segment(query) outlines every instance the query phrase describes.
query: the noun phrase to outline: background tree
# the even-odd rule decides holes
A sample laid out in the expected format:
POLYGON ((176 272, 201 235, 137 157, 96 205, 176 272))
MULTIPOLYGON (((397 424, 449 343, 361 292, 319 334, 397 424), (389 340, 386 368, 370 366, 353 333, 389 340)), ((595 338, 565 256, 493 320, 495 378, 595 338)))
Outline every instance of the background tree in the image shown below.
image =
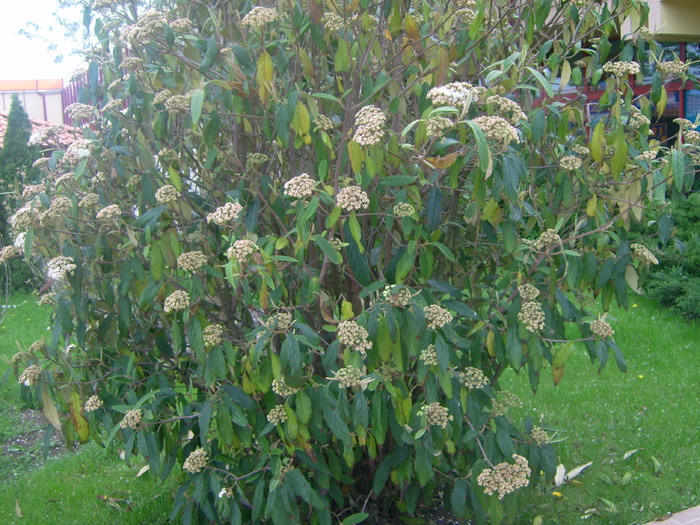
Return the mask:
POLYGON ((95 2, 92 21, 99 46, 93 51, 85 102, 67 108, 75 121, 86 122, 84 139, 52 155, 45 186, 28 189, 12 223, 16 233, 25 233, 27 253, 45 266, 51 289, 42 299, 55 305, 52 337, 12 361, 27 368, 18 376, 44 400, 48 419, 70 439, 122 440, 127 461, 135 451, 148 458, 151 476, 180 476, 176 509, 187 522, 355 523, 371 515, 391 521, 436 501, 448 504, 456 515, 482 522, 516 518, 518 502, 542 477, 554 477, 556 461, 546 428, 509 421, 508 408, 519 401, 499 388, 499 377, 508 367, 524 374, 535 389, 544 370, 558 383, 577 339, 602 367, 612 356, 622 370, 626 366, 604 313, 598 316, 592 302, 627 304, 628 283, 636 284, 653 260, 644 246, 628 243, 626 227, 642 219, 647 205, 657 205, 693 184, 689 157, 698 147, 683 141, 668 149, 648 136, 653 103, 662 111, 665 78, 657 70, 652 93, 636 97, 629 84, 643 31, 626 35, 618 56, 608 56, 625 18, 645 20, 646 2, 628 0, 609 3, 541 0, 427 1, 281 2, 275 7, 253 7, 241 1, 204 4, 182 0, 162 3, 162 10, 139 10, 135 3, 95 2), (557 90, 584 80, 607 83, 599 108, 607 114, 587 133, 582 97, 563 98, 557 90), (55 398, 67 415, 59 419, 50 399, 55 398))

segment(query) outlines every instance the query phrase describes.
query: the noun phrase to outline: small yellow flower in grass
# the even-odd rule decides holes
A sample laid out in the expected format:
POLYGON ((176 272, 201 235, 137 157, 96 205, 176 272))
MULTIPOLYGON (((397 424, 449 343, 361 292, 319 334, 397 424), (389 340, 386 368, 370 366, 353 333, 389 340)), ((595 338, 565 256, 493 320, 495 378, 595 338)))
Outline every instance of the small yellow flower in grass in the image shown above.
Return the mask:
POLYGON ((639 306, 637 304, 633 304, 632 307, 635 308, 639 306))
POLYGON ((639 379, 643 379, 644 377, 644 375, 641 375, 641 374, 636 377, 639 379))
POLYGON ((563 495, 562 493, 557 491, 553 491, 552 494, 552 495, 558 499, 563 497, 563 495))

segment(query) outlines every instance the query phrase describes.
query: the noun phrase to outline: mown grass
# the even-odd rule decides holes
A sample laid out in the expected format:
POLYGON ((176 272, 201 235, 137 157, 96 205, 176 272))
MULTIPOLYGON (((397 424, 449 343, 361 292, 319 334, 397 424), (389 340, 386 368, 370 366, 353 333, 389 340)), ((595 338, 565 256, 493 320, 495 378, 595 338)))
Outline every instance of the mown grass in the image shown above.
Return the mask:
POLYGON ((534 491, 530 507, 522 518, 522 523, 531 523, 534 517, 541 515, 545 523, 568 524, 584 522, 614 524, 642 524, 700 503, 700 436, 698 426, 700 415, 700 324, 688 322, 642 297, 637 297, 629 311, 611 311, 618 321, 612 323, 616 331, 615 338, 627 359, 628 371, 625 375, 618 370, 612 358, 607 367, 599 372, 597 363, 592 366, 583 346, 569 361, 564 377, 559 386, 554 387, 548 370, 544 371, 539 391, 533 396, 528 387, 527 377, 507 374, 501 385, 519 395, 525 405, 513 415, 527 415, 558 431, 556 438, 565 440, 556 446, 560 461, 568 469, 593 461, 592 465, 570 483, 558 488, 552 486, 534 491), (639 449, 625 460, 625 453, 639 449))
MULTIPOLYGON (((0 523, 7 524, 23 523, 40 524, 47 523, 83 525, 87 523, 93 525, 134 524, 153 525, 166 523, 173 504, 172 489, 173 480, 161 484, 147 474, 137 478, 141 465, 137 459, 131 468, 118 458, 117 451, 108 451, 93 443, 86 444, 73 451, 58 451, 54 448, 50 457, 43 459, 43 429, 47 425, 36 416, 32 417, 20 395, 20 387, 11 372, 0 389, 0 523)), ((6 303, 0 325, 0 378, 10 367, 9 360, 19 349, 17 343, 24 349, 48 333, 50 309, 37 306, 35 298, 29 295, 15 295, 6 303)))

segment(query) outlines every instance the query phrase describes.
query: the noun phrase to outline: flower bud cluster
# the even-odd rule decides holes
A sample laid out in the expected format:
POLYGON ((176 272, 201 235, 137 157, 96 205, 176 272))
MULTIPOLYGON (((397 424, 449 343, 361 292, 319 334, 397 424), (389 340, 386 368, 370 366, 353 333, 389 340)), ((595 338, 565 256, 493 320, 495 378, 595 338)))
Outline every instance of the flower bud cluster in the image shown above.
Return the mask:
POLYGON ((332 120, 324 115, 319 114, 314 120, 314 123, 318 130, 327 131, 333 129, 333 124, 332 120))
POLYGON ((515 124, 520 121, 527 121, 527 117, 518 104, 518 103, 511 99, 498 95, 493 95, 487 98, 486 103, 496 107, 498 112, 502 117, 507 119, 511 124, 515 124))
POLYGON ((358 111, 355 120, 355 125, 356 129, 353 138, 354 141, 361 145, 367 146, 376 144, 380 142, 385 132, 384 127, 386 121, 386 117, 383 112, 379 108, 370 105, 362 108, 358 111))
POLYGON ((683 135, 685 143, 695 145, 700 145, 700 132, 695 130, 687 130, 683 135))
POLYGON ((185 291, 181 290, 176 290, 165 299, 164 306, 164 311, 169 313, 188 308, 190 303, 190 298, 189 294, 185 291))
POLYGON ((266 325, 268 328, 273 329, 280 331, 286 331, 290 329, 294 321, 292 313, 288 312, 278 312, 270 317, 266 325))
POLYGON ((259 153, 255 152, 257 153, 252 153, 248 155, 246 163, 246 169, 250 170, 265 163, 269 161, 269 156, 263 153, 259 153))
POLYGON ((596 337, 601 339, 605 339, 613 336, 615 332, 611 325, 603 318, 595 319, 590 325, 591 330, 596 337))
POLYGON ((157 92, 156 93, 153 100, 153 104, 155 105, 164 103, 173 95, 171 91, 167 89, 157 92))
POLYGON ((48 209, 40 217, 40 222, 43 224, 49 224, 57 220, 65 219, 71 210, 72 206, 71 200, 67 197, 62 196, 52 200, 48 209))
POLYGON ((133 71, 141 69, 143 66, 143 60, 138 57, 124 57, 118 66, 126 71, 133 71))
POLYGON ((192 21, 188 18, 179 18, 170 22, 170 27, 175 31, 184 31, 192 29, 192 21))
POLYGON ((694 129, 695 127, 694 123, 691 121, 687 119, 683 118, 676 118, 672 121, 679 126, 681 130, 694 129))
POLYGON ((18 383, 30 387, 36 385, 40 377, 42 372, 40 367, 36 365, 31 365, 26 369, 25 369, 19 377, 18 383))
POLYGON ((431 116, 426 122, 426 134, 431 137, 436 137, 434 138, 441 139, 444 135, 444 131, 450 128, 454 127, 455 123, 450 119, 446 117, 440 116, 431 116))
POLYGON ((504 390, 499 393, 499 400, 492 400, 491 415, 494 417, 498 417, 504 415, 510 407, 522 407, 522 401, 514 394, 506 390, 504 390))
POLYGON ((448 426, 449 422, 454 420, 454 416, 450 415, 448 409, 436 402, 425 405, 422 406, 418 413, 419 416, 425 416, 426 418, 427 425, 432 426, 438 426, 444 429, 448 426))
POLYGON ((192 93, 188 93, 184 94, 176 94, 171 96, 166 99, 164 103, 167 110, 172 111, 186 111, 190 109, 190 105, 192 97, 192 93))
POLYGON ((424 311, 428 326, 429 329, 434 330, 441 328, 452 321, 453 317, 447 310, 437 305, 431 305, 426 307, 424 311))
POLYGON ((334 377, 330 378, 339 382, 340 387, 345 388, 357 388, 361 387, 362 372, 358 368, 351 366, 347 366, 334 372, 334 377))
POLYGON ((631 246, 633 253, 634 257, 640 259, 642 263, 652 265, 650 264, 658 265, 658 259, 654 255, 649 249, 642 245, 634 242, 631 246))
POLYGON ((336 196, 336 205, 347 211, 355 211, 364 209, 368 207, 370 202, 367 193, 362 190, 359 186, 349 186, 341 189, 336 196))
POLYGON ((137 429, 141 421, 143 414, 143 410, 139 409, 133 409, 128 411, 127 411, 124 417, 120 423, 120 428, 124 429, 129 428, 133 429, 137 429))
POLYGON ((200 472, 204 468, 205 468, 209 460, 208 453, 204 449, 200 448, 196 448, 186 459, 183 464, 183 469, 189 472, 194 474, 200 472))
POLYGON ((205 255, 202 251, 194 250, 196 251, 183 252, 177 259, 177 263, 179 268, 185 271, 193 272, 199 269, 206 264, 207 260, 205 255))
POLYGON ((279 404, 272 409, 270 411, 267 415, 267 420, 271 423, 275 425, 279 425, 284 422, 287 421, 288 417, 283 405, 279 404))
POLYGON ((125 27, 120 34, 122 40, 143 44, 149 41, 153 35, 162 33, 162 27, 167 24, 167 20, 164 14, 154 9, 150 9, 141 14, 136 24, 125 27))
POLYGON ((548 433, 539 427, 536 426, 532 428, 530 435, 531 440, 538 446, 542 446, 546 445, 550 443, 551 439, 548 433))
POLYGON ((85 412, 90 412, 95 411, 103 407, 103 401, 96 395, 92 395, 94 396, 89 397, 86 402, 84 408, 85 412))
POLYGON ((156 201, 160 203, 167 203, 176 202, 180 197, 180 193, 174 186, 170 185, 164 185, 157 190, 155 194, 156 201))
POLYGON ((643 126, 647 126, 651 123, 649 118, 645 115, 639 111, 633 111, 629 116, 627 125, 632 129, 638 129, 643 126))
POLYGON ((13 257, 17 256, 21 254, 20 250, 13 245, 8 245, 0 249, 0 264, 4 263, 13 257))
POLYGON ((278 395, 283 397, 287 397, 296 393, 301 389, 292 387, 286 384, 283 376, 279 379, 273 379, 272 384, 272 390, 278 395))
POLYGON ((229 202, 218 208, 215 211, 207 215, 207 223, 214 223, 220 226, 226 225, 230 221, 236 220, 239 216, 243 209, 240 204, 229 202))
POLYGON ((113 204, 99 210, 96 216, 97 219, 110 220, 118 219, 121 215, 121 210, 118 204, 113 204))
POLYGON ((520 139, 518 132, 506 119, 498 116, 484 116, 475 117, 473 121, 484 133, 487 139, 504 147, 512 142, 519 143, 520 139))
POLYGON ((344 321, 338 324, 338 338, 341 344, 355 351, 359 352, 364 356, 367 350, 372 349, 372 343, 367 340, 369 335, 366 329, 358 324, 354 321, 344 321))
POLYGON ((412 295, 409 289, 404 287, 399 289, 396 293, 392 293, 394 286, 388 284, 384 289, 382 293, 382 297, 391 305, 398 308, 402 308, 408 305, 411 299, 412 299, 412 295))
POLYGON ((489 381, 483 371, 474 367, 466 367, 464 371, 457 372, 456 375, 459 382, 469 389, 481 389, 488 385, 489 381))
POLYGON ((534 286, 528 283, 525 283, 517 287, 520 296, 524 302, 528 302, 533 301, 540 295, 540 291, 534 286))
POLYGON ((51 140, 57 140, 61 133, 63 132, 64 128, 62 125, 50 125, 52 126, 43 127, 38 130, 31 135, 28 141, 27 145, 32 146, 46 143, 51 140))
POLYGON ((537 240, 532 243, 532 248, 536 251, 540 252, 552 245, 562 245, 562 240, 558 233, 553 229, 548 229, 543 232, 537 240))
POLYGON ((203 333, 203 340, 206 347, 213 347, 218 345, 222 343, 223 339, 224 329, 221 325, 217 324, 211 324, 204 328, 203 333))
POLYGON ((246 261, 258 248, 256 243, 251 240, 245 239, 235 241, 232 246, 229 247, 227 251, 227 257, 230 259, 236 258, 240 263, 246 261))
POLYGON ((499 500, 518 489, 528 485, 531 472, 527 459, 516 454, 513 454, 514 464, 505 463, 499 463, 492 469, 488 468, 482 471, 477 478, 477 483, 484 488, 484 492, 488 495, 498 493, 499 500))
POLYGON ((339 15, 330 11, 328 11, 323 13, 322 22, 326 30, 330 32, 339 31, 345 27, 345 20, 339 15))
POLYGON ((48 277, 56 281, 63 279, 68 274, 72 274, 77 267, 72 257, 58 256, 48 261, 46 272, 48 277))
POLYGON ((590 154, 590 150, 588 147, 581 145, 574 145, 572 149, 576 154, 582 156, 586 156, 590 154))
POLYGON ((436 352, 435 345, 431 344, 422 351, 419 358, 425 365, 430 366, 438 366, 438 361, 436 352))
POLYGON ((38 213, 29 206, 25 206, 16 211, 11 220, 11 225, 15 231, 24 231, 28 229, 33 224, 35 220, 38 216, 38 213))
POLYGON ((603 65, 603 69, 606 73, 610 73, 618 77, 621 77, 638 74, 640 71, 640 66, 637 62, 631 61, 617 61, 615 62, 609 62, 603 65))
POLYGON ((574 171, 578 169, 582 166, 582 161, 580 157, 574 156, 563 156, 559 162, 559 166, 566 171, 574 171))
POLYGON ((656 68, 663 77, 674 76, 678 76, 687 72, 688 68, 688 65, 678 59, 671 61, 665 61, 658 64, 656 68))
POLYGON ((298 199, 302 199, 311 196, 315 188, 315 181, 306 173, 302 173, 302 174, 291 179, 284 184, 284 191, 285 195, 298 199))
POLYGON ((545 315, 540 304, 533 301, 522 303, 521 310, 518 315, 518 319, 524 324, 527 330, 533 333, 543 330, 545 326, 545 315))
POLYGON ((22 192, 22 199, 29 199, 34 196, 44 192, 45 188, 44 184, 35 184, 33 185, 29 185, 25 186, 22 192))
POLYGON ((273 8, 268 8, 260 6, 256 6, 251 9, 243 18, 241 21, 242 26, 256 27, 257 28, 264 26, 265 24, 273 22, 279 19, 279 14, 277 10, 273 8))
POLYGON ((650 162, 656 159, 657 155, 657 151, 651 150, 647 150, 640 154, 634 159, 637 160, 643 160, 649 162, 650 162))

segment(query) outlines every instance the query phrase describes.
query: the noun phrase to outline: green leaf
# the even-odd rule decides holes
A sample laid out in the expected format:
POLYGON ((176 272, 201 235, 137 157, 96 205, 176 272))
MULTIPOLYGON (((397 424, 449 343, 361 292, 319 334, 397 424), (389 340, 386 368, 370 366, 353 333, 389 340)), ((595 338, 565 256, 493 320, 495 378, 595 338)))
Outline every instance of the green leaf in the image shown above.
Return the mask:
POLYGON ((596 125, 593 132, 590 145, 591 156, 597 163, 602 163, 606 146, 605 133, 605 129, 603 121, 599 121, 596 125))
POLYGON ((493 167, 493 161, 490 149, 488 143, 484 134, 480 127, 471 121, 467 121, 467 123, 471 129, 475 137, 477 144, 477 150, 480 166, 485 174, 485 178, 488 178, 491 174, 493 167))
POLYGON ((628 146, 624 130, 620 127, 620 131, 617 135, 614 146, 614 153, 611 162, 611 173, 614 178, 618 178, 625 167, 628 159, 628 146))
POLYGON ((454 254, 448 247, 441 243, 436 241, 431 243, 434 246, 439 249, 442 254, 450 261, 455 262, 456 258, 454 254))
POLYGON ((391 175, 383 178, 379 182, 379 189, 383 189, 387 187, 398 187, 412 184, 416 181, 416 177, 412 176, 404 175, 391 175))
POLYGON ((342 264, 343 260, 341 255, 326 238, 321 235, 317 234, 312 237, 312 239, 319 248, 320 248, 323 253, 329 260, 335 264, 342 264))
POLYGON ((426 203, 425 210, 425 214, 429 231, 433 231, 441 224, 443 211, 442 205, 443 197, 443 193, 437 185, 433 185, 430 189, 426 203))
POLYGON ((361 513, 357 513, 347 517, 342 521, 342 525, 352 525, 363 522, 365 520, 369 517, 369 513, 362 512, 361 513))
POLYGON ((682 151, 678 150, 674 150, 672 153, 671 165, 672 169, 673 179, 674 185, 678 191, 682 191, 685 178, 685 164, 684 155, 682 151))
POLYGON ((466 518, 468 509, 467 498, 468 485, 464 479, 456 479, 453 485, 451 496, 451 507, 452 511, 457 517, 466 518))
POLYGON ((209 431, 210 424, 212 416, 212 399, 210 399, 201 405, 198 419, 200 434, 200 441, 202 446, 206 446, 207 442, 207 435, 209 431))
POLYGON ((544 90, 549 97, 553 97, 554 93, 550 83, 540 72, 529 66, 525 67, 535 78, 544 90))
POLYGON ((415 470, 419 482, 422 487, 426 485, 433 477, 433 457, 424 445, 420 445, 416 448, 415 465, 415 470))
POLYGON ((191 116, 193 124, 195 124, 199 121, 202 111, 204 101, 205 93, 204 89, 196 89, 193 93, 190 103, 191 116))
POLYGON ((514 370, 519 370, 521 366, 523 354, 521 341, 518 333, 518 329, 515 325, 508 328, 506 347, 507 355, 510 363, 514 370))

